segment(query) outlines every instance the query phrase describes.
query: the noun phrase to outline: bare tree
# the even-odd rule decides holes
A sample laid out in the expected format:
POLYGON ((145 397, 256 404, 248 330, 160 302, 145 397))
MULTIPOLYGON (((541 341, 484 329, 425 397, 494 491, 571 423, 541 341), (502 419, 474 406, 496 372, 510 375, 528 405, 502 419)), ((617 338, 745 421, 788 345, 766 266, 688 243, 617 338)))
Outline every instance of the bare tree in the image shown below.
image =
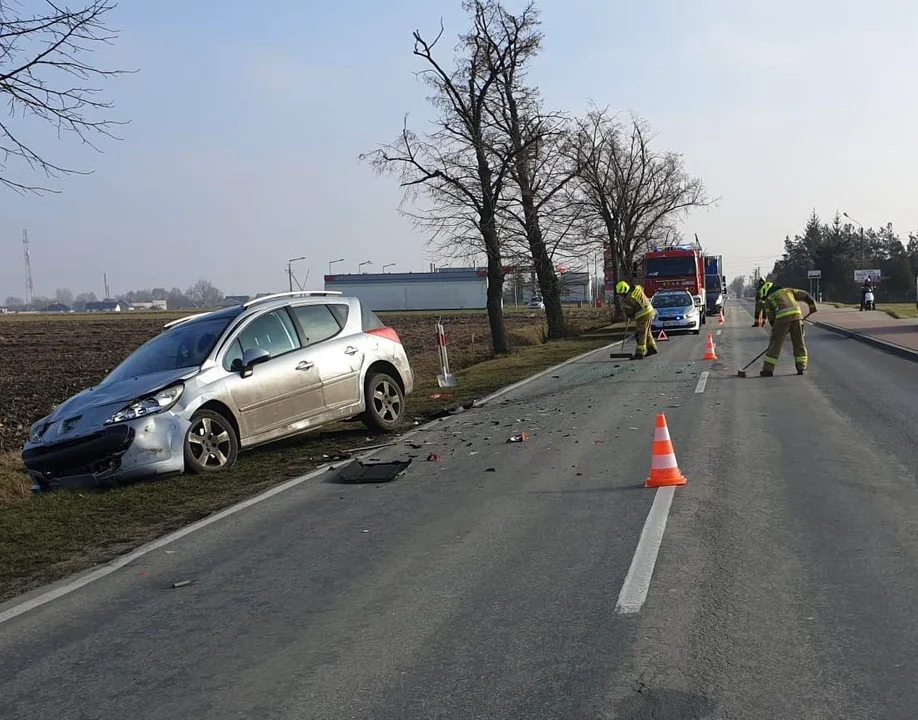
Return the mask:
POLYGON ((359 158, 371 161, 378 172, 396 174, 405 190, 401 210, 420 226, 432 231, 432 241, 452 250, 451 254, 466 255, 485 252, 488 277, 487 304, 493 349, 497 354, 510 351, 509 337, 504 321, 502 303, 504 275, 502 246, 498 225, 498 213, 512 159, 512 151, 503 146, 489 119, 488 108, 504 57, 493 57, 487 39, 492 31, 493 16, 476 0, 464 0, 463 7, 473 19, 473 29, 461 38, 454 70, 447 69, 435 56, 435 49, 444 32, 443 25, 435 40, 427 42, 418 31, 414 32, 414 54, 424 62, 425 68, 421 74, 433 91, 431 101, 439 116, 431 133, 420 136, 405 126, 397 140, 359 158), (421 195, 427 204, 422 210, 405 210, 406 204, 416 205, 421 195))
POLYGON ((599 236, 611 255, 611 272, 614 283, 623 277, 631 278, 635 261, 652 243, 669 244, 681 237, 675 225, 690 209, 711 205, 701 179, 687 174, 682 157, 676 153, 655 151, 650 145, 653 138, 644 122, 633 116, 626 124, 604 110, 594 110, 579 122, 572 150, 579 167, 581 201, 588 211, 584 236, 593 240, 599 236))
POLYGON ((33 146, 20 126, 28 118, 39 118, 54 127, 58 135, 69 131, 82 142, 98 150, 91 140, 95 134, 114 138, 112 127, 121 123, 104 118, 105 113, 113 106, 98 97, 100 90, 83 84, 95 80, 105 80, 126 71, 100 69, 85 59, 94 47, 112 43, 117 33, 106 26, 106 16, 117 7, 113 0, 93 0, 75 11, 49 0, 34 0, 40 7, 28 16, 19 0, 0 0, 0 94, 6 97, 9 110, 7 119, 0 122, 0 183, 18 192, 40 192, 48 189, 11 179, 6 174, 10 161, 17 160, 50 178, 70 174, 89 174, 64 167, 50 160, 33 146))
POLYGON ((211 308, 216 307, 224 297, 223 292, 209 281, 205 279, 200 279, 186 291, 185 295, 196 307, 211 308))
POLYGON ((489 60, 498 73, 496 100, 491 109, 497 127, 507 136, 513 155, 511 174, 516 191, 504 208, 519 225, 531 259, 545 306, 549 340, 564 336, 564 318, 559 280, 554 259, 555 252, 573 224, 566 206, 555 204, 548 216, 554 220, 548 233, 543 214, 577 174, 569 156, 560 150, 569 138, 569 120, 561 114, 544 112, 538 89, 525 83, 529 62, 539 53, 543 36, 540 30, 539 14, 532 1, 516 16, 506 10, 498 0, 475 0, 480 12, 489 14, 494 22, 488 24, 489 60))

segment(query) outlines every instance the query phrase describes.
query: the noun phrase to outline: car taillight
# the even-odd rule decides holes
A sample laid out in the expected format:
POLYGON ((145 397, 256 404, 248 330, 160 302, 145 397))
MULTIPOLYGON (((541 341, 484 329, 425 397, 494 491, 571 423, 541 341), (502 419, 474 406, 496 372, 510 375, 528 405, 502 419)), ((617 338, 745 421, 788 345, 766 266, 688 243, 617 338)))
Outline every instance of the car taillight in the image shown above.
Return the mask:
POLYGON ((400 338, 397 332, 391 327, 382 327, 378 328, 374 328, 367 331, 367 334, 385 338, 391 341, 401 344, 400 338))

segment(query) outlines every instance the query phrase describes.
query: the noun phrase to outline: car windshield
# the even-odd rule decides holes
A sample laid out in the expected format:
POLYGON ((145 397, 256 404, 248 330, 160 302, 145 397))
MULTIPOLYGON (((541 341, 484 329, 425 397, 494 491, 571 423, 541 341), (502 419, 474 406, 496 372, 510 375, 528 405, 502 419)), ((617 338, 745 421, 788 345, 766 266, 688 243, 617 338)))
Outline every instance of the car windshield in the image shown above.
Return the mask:
POLYGON ((646 261, 646 268, 645 273, 647 277, 658 277, 662 278, 671 277, 692 277, 696 275, 695 260, 693 256, 649 258, 646 261))
POLYGON ((690 295, 681 293, 665 294, 656 293, 651 300, 654 307, 659 308, 687 307, 693 305, 693 301, 690 295))
POLYGON ((721 280, 720 276, 716 275, 707 275, 705 283, 706 285, 706 290, 711 291, 720 292, 722 289, 721 284, 721 280))
POLYGON ((212 351, 216 343, 229 324, 244 308, 238 306, 193 320, 166 330, 143 345, 128 357, 106 377, 105 382, 115 382, 127 379, 165 371, 199 367, 212 351))

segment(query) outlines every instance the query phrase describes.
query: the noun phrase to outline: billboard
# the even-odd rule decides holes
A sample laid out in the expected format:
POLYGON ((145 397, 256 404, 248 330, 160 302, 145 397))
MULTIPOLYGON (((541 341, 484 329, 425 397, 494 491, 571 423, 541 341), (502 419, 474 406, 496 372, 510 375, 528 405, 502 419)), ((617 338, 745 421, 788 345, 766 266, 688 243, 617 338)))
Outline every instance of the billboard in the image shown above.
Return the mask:
POLYGON ((866 270, 854 270, 854 280, 858 283, 862 283, 869 277, 872 283, 879 283, 881 280, 881 270, 877 269, 870 269, 866 270))

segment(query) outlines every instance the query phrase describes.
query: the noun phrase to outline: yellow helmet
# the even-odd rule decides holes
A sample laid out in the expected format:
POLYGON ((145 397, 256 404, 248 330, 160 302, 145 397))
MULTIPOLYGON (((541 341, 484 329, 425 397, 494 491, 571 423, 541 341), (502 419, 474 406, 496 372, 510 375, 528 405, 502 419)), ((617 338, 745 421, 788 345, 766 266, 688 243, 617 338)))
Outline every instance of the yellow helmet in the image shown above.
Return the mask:
POLYGON ((616 293, 622 295, 626 294, 630 291, 631 287, 626 281, 619 281, 615 286, 616 293))
POLYGON ((765 282, 759 290, 759 294, 761 298, 765 298, 774 285, 774 282, 765 282))

